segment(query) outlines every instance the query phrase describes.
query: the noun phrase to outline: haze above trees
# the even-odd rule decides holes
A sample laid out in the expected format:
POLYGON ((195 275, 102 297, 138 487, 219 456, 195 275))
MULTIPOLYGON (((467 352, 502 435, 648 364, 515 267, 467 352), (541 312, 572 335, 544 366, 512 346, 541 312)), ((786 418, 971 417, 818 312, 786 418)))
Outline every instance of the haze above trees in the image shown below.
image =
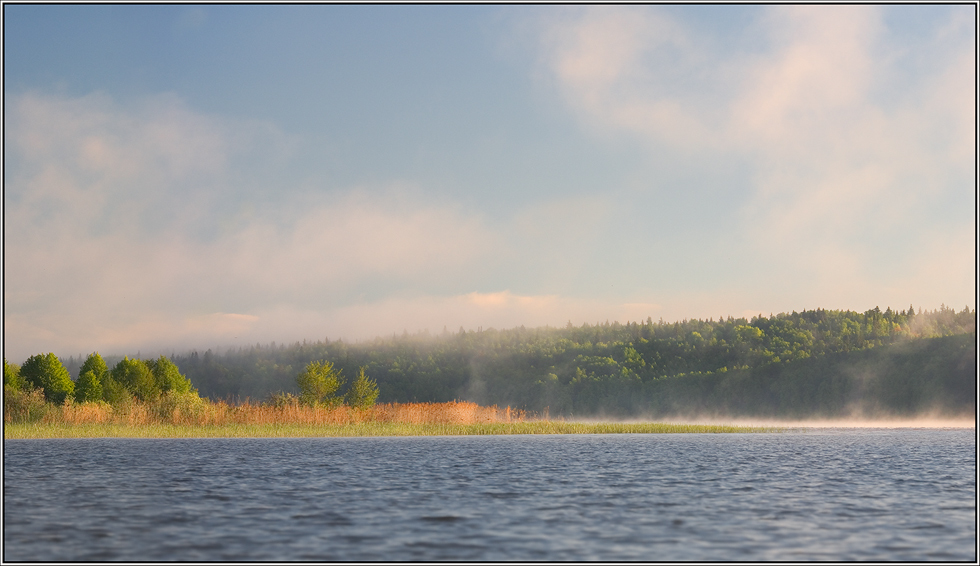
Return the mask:
POLYGON ((98 400, 117 404, 129 396, 145 402, 166 395, 187 395, 195 387, 212 400, 250 400, 330 406, 366 406, 378 402, 442 402, 460 399, 558 415, 719 413, 781 416, 842 415, 850 411, 903 414, 935 409, 956 412, 974 411, 976 311, 967 308, 959 312, 943 306, 938 311, 922 312, 872 309, 865 312, 817 310, 756 317, 660 322, 585 324, 579 327, 443 332, 440 336, 404 334, 353 345, 339 340, 239 348, 220 354, 194 352, 146 361, 124 358, 110 371, 99 354, 91 355, 80 365, 71 357, 66 366, 78 377, 73 383, 55 355, 33 356, 20 368, 5 363, 5 385, 41 387, 50 402, 98 400), (343 395, 344 375, 357 375, 343 395))

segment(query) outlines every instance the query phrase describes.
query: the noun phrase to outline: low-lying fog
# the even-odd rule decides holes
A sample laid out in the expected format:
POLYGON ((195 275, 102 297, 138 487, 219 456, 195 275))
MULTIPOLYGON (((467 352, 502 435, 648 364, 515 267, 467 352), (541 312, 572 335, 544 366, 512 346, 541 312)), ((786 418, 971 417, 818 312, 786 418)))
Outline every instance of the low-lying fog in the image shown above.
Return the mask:
POLYGON ((604 418, 568 418, 567 420, 577 422, 623 422, 628 423, 653 422, 666 422, 684 424, 723 424, 745 426, 767 426, 813 428, 976 428, 976 416, 951 417, 929 416, 906 418, 847 418, 794 420, 770 418, 736 417, 730 418, 715 416, 701 418, 684 416, 682 417, 634 418, 626 419, 604 418))

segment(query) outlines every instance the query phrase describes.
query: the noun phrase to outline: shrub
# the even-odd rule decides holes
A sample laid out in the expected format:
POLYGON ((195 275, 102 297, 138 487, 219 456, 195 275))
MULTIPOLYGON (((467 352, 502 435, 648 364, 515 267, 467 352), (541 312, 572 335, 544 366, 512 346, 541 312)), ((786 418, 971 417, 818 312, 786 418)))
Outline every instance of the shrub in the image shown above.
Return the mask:
POLYGON ((117 409, 125 409, 133 403, 133 395, 120 383, 108 375, 102 385, 103 393, 103 400, 109 403, 117 409))
POLYGON ((4 390, 4 421, 15 423, 31 423, 40 421, 54 406, 47 403, 43 392, 40 388, 16 389, 5 385, 4 390))
POLYGON ((176 392, 172 391, 162 395, 153 405, 153 415, 160 419, 175 424, 197 424, 203 422, 207 409, 207 403, 195 392, 176 392))
POLYGON ((268 404, 277 409, 281 409, 298 407, 300 403, 298 397, 289 393, 281 392, 270 394, 268 404))

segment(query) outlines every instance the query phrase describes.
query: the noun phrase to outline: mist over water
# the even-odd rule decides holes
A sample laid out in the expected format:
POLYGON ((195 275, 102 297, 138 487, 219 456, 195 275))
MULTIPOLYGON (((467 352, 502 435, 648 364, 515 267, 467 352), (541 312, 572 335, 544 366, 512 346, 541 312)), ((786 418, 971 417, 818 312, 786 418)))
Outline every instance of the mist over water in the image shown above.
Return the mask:
POLYGON ((282 439, 138 440, 117 439, 6 441, 4 448, 4 559, 14 561, 312 560, 367 561, 426 560, 762 561, 855 560, 896 561, 976 561, 976 437, 974 429, 816 428, 776 434, 694 434, 282 439))
POLYGON ((926 415, 902 418, 898 417, 864 418, 857 417, 812 419, 785 419, 758 417, 728 417, 715 415, 704 417, 694 417, 687 415, 680 417, 643 417, 622 419, 602 417, 590 418, 575 418, 575 422, 608 422, 641 423, 657 421, 685 424, 727 425, 772 427, 783 427, 795 429, 843 429, 864 428, 887 429, 976 429, 976 416, 936 416, 926 415))

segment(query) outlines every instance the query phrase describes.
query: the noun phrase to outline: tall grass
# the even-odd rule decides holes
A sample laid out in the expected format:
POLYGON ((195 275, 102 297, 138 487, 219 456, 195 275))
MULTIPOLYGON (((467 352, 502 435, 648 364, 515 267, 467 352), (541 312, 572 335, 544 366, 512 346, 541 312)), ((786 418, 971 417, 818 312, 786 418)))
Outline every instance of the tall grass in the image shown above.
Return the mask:
POLYGON ((22 394, 20 399, 6 399, 5 423, 35 423, 70 426, 97 424, 107 424, 137 426, 161 425, 194 426, 262 425, 347 425, 365 423, 443 424, 510 423, 523 422, 527 417, 526 412, 493 406, 484 407, 471 402, 457 401, 442 403, 407 403, 379 404, 369 408, 359 409, 346 406, 331 407, 302 405, 298 401, 262 404, 246 403, 234 405, 223 402, 209 402, 192 394, 165 395, 152 402, 145 403, 129 398, 115 404, 96 402, 75 403, 68 401, 61 405, 46 404, 35 392, 22 394))
POLYGON ((509 408, 485 407, 470 402, 381 404, 368 408, 306 406, 292 400, 263 404, 246 403, 234 405, 223 402, 209 402, 191 394, 163 396, 151 403, 142 403, 129 398, 114 406, 104 402, 66 403, 62 405, 40 405, 33 396, 18 400, 23 406, 8 405, 5 415, 4 438, 68 438, 101 437, 159 438, 227 437, 391 436, 538 434, 651 433, 697 432, 763 432, 777 429, 706 425, 681 425, 657 423, 581 423, 529 419, 527 413, 509 408))
POLYGON ((548 421, 529 421, 517 423, 405 423, 368 421, 363 423, 310 425, 292 423, 278 424, 179 425, 169 424, 154 424, 135 426, 125 424, 95 423, 75 425, 48 423, 5 424, 4 439, 81 438, 260 438, 422 436, 510 435, 556 434, 597 434, 704 433, 740 433, 781 432, 785 429, 770 427, 747 427, 720 425, 683 425, 660 423, 621 424, 617 423, 579 423, 548 421))

